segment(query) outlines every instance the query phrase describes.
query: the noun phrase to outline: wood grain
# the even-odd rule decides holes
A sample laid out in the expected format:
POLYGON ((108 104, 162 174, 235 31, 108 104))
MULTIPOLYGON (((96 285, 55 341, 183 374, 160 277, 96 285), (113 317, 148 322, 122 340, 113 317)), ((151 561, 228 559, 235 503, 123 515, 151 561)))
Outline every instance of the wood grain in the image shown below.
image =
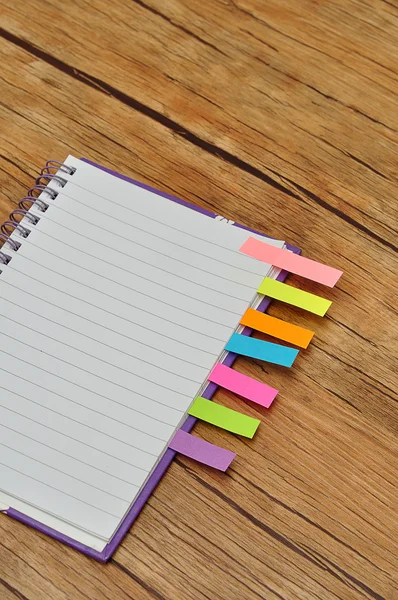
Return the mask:
MULTIPOLYGON (((289 371, 255 361, 238 360, 236 368, 282 390, 269 412, 245 404, 246 412, 264 421, 254 441, 247 441, 199 423, 196 434, 236 451, 239 457, 225 476, 181 458, 175 461, 111 563, 103 566, 5 517, 0 515, 0 599, 14 599, 255 600, 398 599, 398 521, 397 490, 398 445, 397 368, 397 180, 398 4, 382 0, 268 0, 167 0, 74 0, 63 3, 52 0, 0 0, 0 222, 7 217, 48 158, 64 158, 68 152, 94 160, 240 222, 301 246, 305 254, 345 270, 345 275, 333 291, 292 277, 288 282, 334 300, 329 316, 322 319, 274 303, 270 313, 317 331, 313 342, 289 371)), ((217 401, 242 410, 242 402, 228 393, 217 393, 217 401)))

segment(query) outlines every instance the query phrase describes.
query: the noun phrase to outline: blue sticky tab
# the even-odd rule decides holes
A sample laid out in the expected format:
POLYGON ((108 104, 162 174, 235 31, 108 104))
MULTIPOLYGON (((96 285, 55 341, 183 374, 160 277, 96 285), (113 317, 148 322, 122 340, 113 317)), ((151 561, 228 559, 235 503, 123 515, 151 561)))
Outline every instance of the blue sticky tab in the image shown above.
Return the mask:
POLYGON ((293 348, 257 339, 236 333, 234 333, 225 347, 227 351, 277 364, 282 366, 291 367, 299 351, 293 348))

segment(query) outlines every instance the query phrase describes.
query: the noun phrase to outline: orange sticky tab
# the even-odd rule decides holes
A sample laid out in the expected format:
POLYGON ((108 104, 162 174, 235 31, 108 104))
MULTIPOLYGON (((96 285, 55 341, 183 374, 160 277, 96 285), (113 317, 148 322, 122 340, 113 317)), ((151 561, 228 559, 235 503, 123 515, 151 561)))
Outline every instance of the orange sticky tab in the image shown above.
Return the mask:
POLYGON ((255 330, 269 335, 303 348, 307 348, 314 334, 314 332, 292 324, 250 308, 249 307, 241 319, 240 323, 255 330))

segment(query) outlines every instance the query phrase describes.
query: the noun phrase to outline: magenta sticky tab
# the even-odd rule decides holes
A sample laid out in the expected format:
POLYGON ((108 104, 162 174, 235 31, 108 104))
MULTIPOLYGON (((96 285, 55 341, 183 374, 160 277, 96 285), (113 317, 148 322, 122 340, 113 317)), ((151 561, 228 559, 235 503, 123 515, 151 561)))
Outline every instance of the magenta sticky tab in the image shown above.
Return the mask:
POLYGON ((208 380, 246 399, 268 408, 278 394, 278 390, 241 373, 221 363, 217 363, 208 377, 208 380))

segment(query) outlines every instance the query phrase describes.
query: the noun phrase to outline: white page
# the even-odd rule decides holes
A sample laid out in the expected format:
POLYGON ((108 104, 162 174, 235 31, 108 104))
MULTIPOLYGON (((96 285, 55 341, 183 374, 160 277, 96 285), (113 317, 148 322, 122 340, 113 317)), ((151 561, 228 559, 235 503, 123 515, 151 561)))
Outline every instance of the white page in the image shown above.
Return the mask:
MULTIPOLYGON (((241 254, 238 250, 250 234, 112 176, 70 156, 65 163, 77 168, 75 174, 58 173, 69 181, 62 189, 55 181, 49 185, 59 193, 54 201, 44 192, 41 198, 50 205, 45 214, 33 207, 30 212, 40 220, 33 226, 25 217, 23 224, 32 232, 23 240, 17 231, 12 238, 21 242, 19 251, 5 250, 13 258, 8 265, 1 265, 0 290, 3 299, 0 314, 0 491, 40 514, 46 513, 65 522, 63 529, 79 530, 108 541, 154 468, 210 371, 271 267, 241 254)), ((284 242, 269 241, 282 248, 284 242)))

